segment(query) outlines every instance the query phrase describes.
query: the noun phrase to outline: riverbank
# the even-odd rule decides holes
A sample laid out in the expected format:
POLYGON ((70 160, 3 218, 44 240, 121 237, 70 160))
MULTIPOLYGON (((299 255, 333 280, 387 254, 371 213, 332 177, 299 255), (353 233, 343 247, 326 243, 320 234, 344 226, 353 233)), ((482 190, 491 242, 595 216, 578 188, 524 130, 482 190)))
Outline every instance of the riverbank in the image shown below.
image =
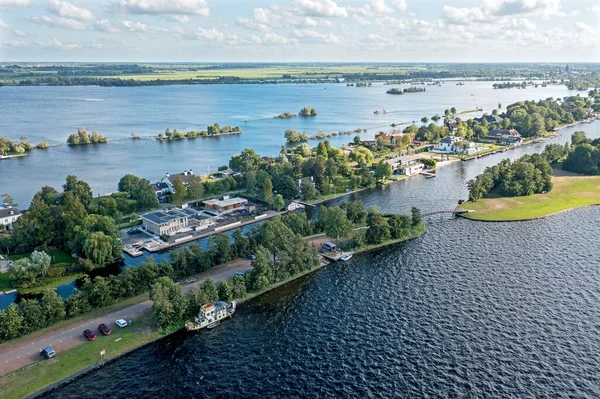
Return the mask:
POLYGON ((493 222, 522 221, 542 218, 575 208, 596 205, 600 205, 600 176, 582 176, 563 172, 561 176, 552 176, 554 187, 548 194, 536 194, 524 197, 502 197, 498 196, 482 199, 476 202, 466 202, 457 208, 470 211, 459 216, 472 220, 493 222))
MULTIPOLYGON (((62 351, 58 351, 57 356, 53 359, 34 362, 25 367, 0 377, 0 382, 3 386, 3 397, 9 399, 26 397, 36 397, 50 390, 67 383, 80 376, 84 375, 100 366, 100 351, 106 349, 105 362, 114 360, 168 335, 154 329, 154 322, 151 315, 151 307, 147 306, 145 310, 139 312, 131 326, 121 329, 113 329, 113 333, 107 337, 99 336, 95 341, 87 342, 81 337, 79 344, 69 349, 62 351)), ((331 263, 322 260, 318 266, 277 283, 261 292, 250 293, 244 298, 237 302, 241 304, 321 269, 331 263)), ((397 240, 393 240, 377 245, 363 247, 353 252, 356 254, 416 239, 425 233, 425 225, 422 223, 411 231, 411 236, 397 240)), ((230 280, 238 269, 234 267, 229 269, 227 274, 216 274, 215 284, 224 279, 230 280)), ((247 260, 238 260, 230 264, 240 263, 241 270, 247 271, 247 260)), ((316 245, 323 240, 332 240, 323 236, 316 238, 310 238, 311 242, 316 245)), ((219 266, 210 271, 221 271, 228 266, 219 266)), ((196 276, 199 280, 197 284, 201 284, 203 274, 196 276)), ((65 323, 65 330, 72 326, 65 323)), ((193 285, 185 286, 186 291, 193 285)), ((148 299, 145 304, 151 303, 148 299)), ((24 340, 19 339, 22 345, 24 340)))

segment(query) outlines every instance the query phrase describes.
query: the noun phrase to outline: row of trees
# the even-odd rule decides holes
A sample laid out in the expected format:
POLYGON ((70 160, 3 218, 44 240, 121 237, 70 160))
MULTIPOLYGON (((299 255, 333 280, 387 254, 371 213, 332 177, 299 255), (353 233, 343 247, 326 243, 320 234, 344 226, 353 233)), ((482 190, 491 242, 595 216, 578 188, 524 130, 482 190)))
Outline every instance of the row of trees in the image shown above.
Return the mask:
POLYGON ((67 140, 67 144, 71 146, 82 145, 94 144, 101 143, 108 143, 106 138, 103 134, 99 134, 94 130, 89 136, 85 129, 79 127, 77 134, 73 134, 69 136, 67 140))
POLYGON ((581 131, 576 131, 572 136, 572 145, 569 149, 568 154, 563 164, 563 169, 568 171, 591 175, 600 175, 600 139, 596 139, 592 140, 587 138, 585 132, 581 131))
POLYGON ((477 201, 488 194, 493 189, 498 188, 500 193, 504 196, 510 197, 517 196, 526 196, 538 193, 547 192, 551 191, 553 184, 551 180, 552 169, 545 153, 541 154, 526 155, 513 162, 507 159, 494 166, 486 168, 483 173, 468 182, 469 196, 469 200, 473 201, 477 201))
POLYGON ((44 141, 36 145, 29 143, 27 136, 21 136, 20 141, 12 140, 8 138, 4 137, 0 137, 0 155, 18 154, 22 154, 31 150, 35 148, 44 149, 49 147, 48 142, 44 141))

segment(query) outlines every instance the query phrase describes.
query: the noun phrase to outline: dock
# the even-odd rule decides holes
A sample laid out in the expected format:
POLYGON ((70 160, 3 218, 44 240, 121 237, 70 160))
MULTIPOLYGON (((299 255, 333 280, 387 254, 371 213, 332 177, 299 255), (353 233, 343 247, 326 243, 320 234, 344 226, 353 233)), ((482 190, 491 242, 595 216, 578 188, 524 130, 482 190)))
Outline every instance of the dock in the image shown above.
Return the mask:
POLYGON ((421 174, 427 178, 428 179, 436 177, 436 172, 435 174, 433 170, 425 170, 421 171, 421 174))
POLYGON ((332 263, 340 261, 343 256, 348 255, 353 255, 353 253, 351 252, 328 252, 326 253, 321 253, 320 255, 327 260, 332 263))

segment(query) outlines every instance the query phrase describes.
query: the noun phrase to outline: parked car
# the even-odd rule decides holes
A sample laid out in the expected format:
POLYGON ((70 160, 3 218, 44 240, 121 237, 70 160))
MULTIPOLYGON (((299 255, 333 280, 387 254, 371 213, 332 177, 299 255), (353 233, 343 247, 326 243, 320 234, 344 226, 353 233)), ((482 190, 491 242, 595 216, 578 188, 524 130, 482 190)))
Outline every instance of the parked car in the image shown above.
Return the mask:
POLYGON ((104 335, 109 335, 111 334, 111 330, 110 329, 106 324, 103 323, 98 326, 98 331, 99 331, 104 335))
POLYGON ((236 276, 244 277, 245 273, 243 272, 236 272, 235 275, 236 276))
POLYGON ((126 320, 122 319, 117 319, 115 323, 118 327, 123 328, 128 326, 128 324, 126 320))
POLYGON ((91 341, 96 339, 96 335, 94 334, 92 330, 88 329, 84 330, 83 334, 87 340, 91 341))
POLYGON ((251 254, 247 257, 251 260, 255 260, 256 259, 256 255, 255 254, 251 254))
POLYGON ((326 242, 322 244, 322 248, 327 251, 336 251, 337 248, 336 245, 330 242, 326 242))
POLYGON ((45 347, 39 354, 47 359, 49 359, 55 356, 56 353, 52 347, 45 347))

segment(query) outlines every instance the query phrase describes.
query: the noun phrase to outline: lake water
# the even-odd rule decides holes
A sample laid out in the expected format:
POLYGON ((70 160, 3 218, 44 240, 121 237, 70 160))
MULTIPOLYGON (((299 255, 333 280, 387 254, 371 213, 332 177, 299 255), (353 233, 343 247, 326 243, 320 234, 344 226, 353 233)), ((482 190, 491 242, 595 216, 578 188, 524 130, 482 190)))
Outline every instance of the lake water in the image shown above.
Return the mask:
MULTIPOLYGON (((564 97, 577 93, 560 86, 519 89, 493 90, 491 82, 468 82, 463 86, 457 86, 455 82, 446 82, 441 86, 426 86, 426 92, 398 96, 384 93, 390 86, 378 84, 365 88, 348 87, 343 84, 223 85, 159 86, 126 88, 110 87, 0 87, 0 135, 16 139, 25 134, 33 144, 46 139, 50 144, 64 144, 68 136, 81 127, 103 133, 110 139, 126 138, 100 145, 71 148, 67 146, 31 151, 28 157, 0 161, 0 193, 11 193, 21 208, 27 208, 34 193, 46 184, 60 188, 68 174, 73 174, 90 183, 95 196, 115 191, 119 179, 128 172, 156 182, 167 172, 174 173, 189 169, 202 173, 227 163, 231 156, 246 148, 254 148, 260 155, 277 155, 285 142, 283 134, 286 129, 306 130, 309 135, 322 130, 326 133, 368 128, 362 138, 372 138, 376 130, 391 129, 390 123, 419 121, 422 116, 443 115, 444 109, 454 106, 460 111, 481 107, 488 113, 500 103, 504 106, 520 100, 564 97), (168 127, 182 131, 204 129, 215 121, 221 125, 239 125, 244 134, 173 142, 157 142, 151 139, 135 140, 127 139, 133 131, 141 135, 157 135, 168 127), (271 117, 283 112, 297 112, 307 104, 319 110, 317 117, 280 120, 271 117), (390 113, 375 115, 373 110, 386 108, 390 113)), ((352 140, 353 134, 333 137, 329 140, 338 147, 352 140)), ((480 115, 476 113, 462 116, 465 118, 480 115)), ((317 145, 313 139, 309 144, 317 145)))
MULTIPOLYGON (((600 206, 559 214, 544 220, 510 223, 486 223, 443 217, 428 218, 428 233, 415 241, 355 256, 350 262, 335 264, 241 306, 234 317, 212 330, 190 335, 178 334, 138 350, 46 396, 50 398, 147 397, 192 398, 304 397, 341 398, 600 398, 600 340, 600 279, 598 233, 600 206)), ((404 210, 403 203, 383 199, 377 204, 385 211, 404 210)))
MULTIPOLYGON (((135 352, 46 396, 54 398, 217 397, 472 397, 599 398, 600 271, 598 267, 600 207, 579 209, 538 221, 511 223, 479 223, 440 215, 427 218, 428 233, 414 241, 355 256, 350 262, 332 265, 241 306, 235 317, 213 330, 193 335, 177 334, 135 352)), ((9 117, 0 119, 0 130, 27 134, 33 142, 43 139, 61 143, 78 125, 96 129, 111 137, 127 137, 132 129, 140 134, 154 134, 167 128, 196 129, 214 122, 243 125, 245 132, 240 136, 171 143, 122 141, 95 147, 54 149, 33 152, 29 158, 0 163, 0 186, 26 205, 34 191, 45 184, 60 185, 69 172, 91 182, 95 192, 112 191, 121 175, 131 172, 154 180, 169 170, 213 168, 247 146, 263 154, 277 154, 286 128, 329 131, 368 127, 371 135, 376 127, 442 112, 446 108, 470 109, 480 106, 488 111, 500 101, 505 105, 516 100, 565 96, 568 90, 560 87, 491 91, 491 83, 475 82, 460 86, 427 87, 428 92, 396 97, 384 94, 386 86, 358 89, 341 85, 271 86, 182 86, 134 88, 0 88, 0 105, 9 117), (243 121, 296 110, 307 103, 316 107, 320 115, 313 119, 243 121), (384 107, 397 113, 375 116, 372 110, 384 107)), ((513 158, 543 149, 543 143, 468 162, 461 162, 439 169, 436 179, 415 178, 352 195, 387 212, 406 212, 414 205, 426 210, 453 208, 457 200, 466 197, 466 181, 505 157, 513 158)), ((553 141, 563 143, 575 129, 586 130, 591 137, 600 137, 600 123, 565 129, 553 141)), ((339 145, 353 136, 333 139, 339 145)))

